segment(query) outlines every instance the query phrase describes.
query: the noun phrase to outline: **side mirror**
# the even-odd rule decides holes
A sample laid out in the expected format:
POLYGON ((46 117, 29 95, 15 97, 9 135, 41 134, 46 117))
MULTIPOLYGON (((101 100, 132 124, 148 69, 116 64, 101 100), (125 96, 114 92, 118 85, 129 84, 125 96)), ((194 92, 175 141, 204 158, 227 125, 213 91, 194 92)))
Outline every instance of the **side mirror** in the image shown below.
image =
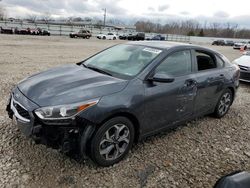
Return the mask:
POLYGON ((174 81, 175 79, 172 77, 166 74, 160 73, 156 73, 156 74, 149 78, 147 79, 150 81, 159 82, 166 83, 170 83, 174 81))

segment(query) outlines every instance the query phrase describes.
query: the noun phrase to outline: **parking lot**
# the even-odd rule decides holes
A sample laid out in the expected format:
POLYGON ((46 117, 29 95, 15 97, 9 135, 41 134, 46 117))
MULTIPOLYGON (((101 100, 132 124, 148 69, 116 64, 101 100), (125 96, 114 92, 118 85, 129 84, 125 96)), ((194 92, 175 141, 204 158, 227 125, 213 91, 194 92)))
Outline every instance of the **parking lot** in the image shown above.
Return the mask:
MULTIPOLYGON (((191 122, 177 129, 164 134, 152 137, 135 145, 126 159, 112 167, 100 168, 93 165, 89 162, 79 163, 61 154, 55 150, 49 149, 41 145, 36 145, 31 141, 23 136, 7 116, 5 109, 9 93, 12 87, 21 80, 28 76, 55 66, 75 63, 111 45, 124 42, 117 40, 113 41, 93 39, 71 39, 67 37, 0 35, 0 151, 0 187, 19 187, 23 186, 34 187, 141 187, 179 187, 183 188, 190 187, 212 187, 220 176, 224 175, 237 170, 250 170, 250 124, 249 119, 250 115, 250 84, 241 83, 236 99, 229 113, 223 119, 215 119, 211 117, 204 117, 191 122)), ((209 46, 225 54, 231 61, 241 55, 238 50, 234 50, 230 47, 209 46)))

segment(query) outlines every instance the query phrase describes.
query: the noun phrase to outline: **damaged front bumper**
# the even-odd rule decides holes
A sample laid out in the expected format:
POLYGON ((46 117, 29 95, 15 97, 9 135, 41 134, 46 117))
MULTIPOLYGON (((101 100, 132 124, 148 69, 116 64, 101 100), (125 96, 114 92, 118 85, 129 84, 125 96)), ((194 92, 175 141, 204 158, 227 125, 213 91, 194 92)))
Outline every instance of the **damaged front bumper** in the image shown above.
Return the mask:
POLYGON ((31 101, 19 91, 17 87, 13 89, 13 90, 10 96, 8 104, 6 109, 10 118, 12 119, 13 123, 20 129, 22 133, 28 137, 32 138, 37 144, 43 144, 47 146, 52 148, 57 149, 64 153, 70 153, 79 154, 86 159, 87 143, 91 136, 94 130, 94 123, 90 122, 83 118, 77 116, 73 119, 63 120, 50 120, 42 121, 33 113, 35 109, 39 108, 39 106, 31 101))

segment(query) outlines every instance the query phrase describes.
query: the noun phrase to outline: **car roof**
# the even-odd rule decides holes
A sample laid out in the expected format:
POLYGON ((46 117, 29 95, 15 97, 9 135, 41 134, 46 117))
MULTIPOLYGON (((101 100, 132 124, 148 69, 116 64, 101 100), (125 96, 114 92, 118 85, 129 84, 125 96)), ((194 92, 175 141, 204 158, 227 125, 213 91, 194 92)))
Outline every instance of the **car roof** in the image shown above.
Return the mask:
POLYGON ((137 41, 133 42, 129 42, 126 44, 139 45, 148 46, 148 47, 164 49, 169 49, 175 47, 194 47, 203 48, 203 47, 195 45, 184 43, 177 42, 161 41, 137 41))

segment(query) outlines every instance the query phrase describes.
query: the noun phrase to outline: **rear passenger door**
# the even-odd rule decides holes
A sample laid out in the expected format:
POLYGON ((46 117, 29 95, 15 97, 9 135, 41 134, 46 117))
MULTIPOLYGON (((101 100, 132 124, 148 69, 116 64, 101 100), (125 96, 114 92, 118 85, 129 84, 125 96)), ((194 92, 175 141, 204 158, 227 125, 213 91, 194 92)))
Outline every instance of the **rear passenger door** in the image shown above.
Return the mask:
POLYGON ((217 55, 209 51, 199 50, 201 49, 195 49, 194 51, 193 49, 193 54, 196 72, 197 91, 197 95, 195 100, 195 104, 194 108, 195 114, 203 114, 208 112, 212 110, 216 105, 219 98, 222 93, 224 85, 225 80, 224 63, 217 55))

